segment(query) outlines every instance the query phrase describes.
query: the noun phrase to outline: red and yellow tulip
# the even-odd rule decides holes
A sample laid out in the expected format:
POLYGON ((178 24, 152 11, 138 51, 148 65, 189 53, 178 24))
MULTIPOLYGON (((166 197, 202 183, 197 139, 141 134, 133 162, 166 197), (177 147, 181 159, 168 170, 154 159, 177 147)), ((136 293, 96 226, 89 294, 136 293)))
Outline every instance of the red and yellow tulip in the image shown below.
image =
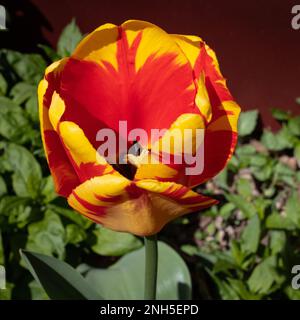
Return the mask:
MULTIPOLYGON (((130 20, 119 26, 108 24, 100 26, 81 41, 71 56, 54 63, 46 69, 45 76, 39 85, 38 91, 42 138, 48 162, 57 193, 67 198, 70 206, 92 220, 114 230, 124 231, 143 236, 156 233, 169 221, 181 215, 208 207, 216 203, 214 199, 199 194, 190 189, 213 177, 224 168, 234 149, 237 138, 237 122, 240 109, 233 99, 226 86, 225 80, 221 74, 215 54, 199 37, 169 34, 153 24, 144 21, 130 20), (185 165, 159 163, 138 165, 134 176, 130 179, 96 152, 98 145, 96 139, 97 131, 102 128, 111 128, 118 134, 118 124, 120 120, 127 120, 128 130, 141 127, 148 133, 152 128, 163 129, 174 129, 199 128, 205 130, 204 143, 204 170, 200 175, 185 175, 185 165)), ((145 148, 150 149, 153 147, 149 141, 145 148)))

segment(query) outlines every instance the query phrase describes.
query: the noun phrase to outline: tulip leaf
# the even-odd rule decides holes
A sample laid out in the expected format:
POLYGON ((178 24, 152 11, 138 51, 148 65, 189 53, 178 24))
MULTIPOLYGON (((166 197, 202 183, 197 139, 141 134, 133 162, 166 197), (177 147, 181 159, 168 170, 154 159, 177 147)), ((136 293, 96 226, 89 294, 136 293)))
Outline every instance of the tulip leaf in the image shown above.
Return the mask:
POLYGON ((246 111, 241 113, 239 119, 238 126, 238 130, 239 136, 243 137, 248 135, 252 133, 255 129, 257 124, 258 116, 258 111, 256 110, 252 110, 250 111, 246 111))
POLYGON ((73 20, 64 28, 58 41, 57 47, 57 51, 60 56, 63 57, 71 55, 74 50, 79 42, 82 38, 82 34, 75 21, 75 19, 71 19, 73 20))
POLYGON ((133 235, 128 233, 120 232, 113 231, 100 226, 95 229, 93 233, 95 237, 95 243, 91 247, 93 251, 101 255, 108 256, 118 256, 123 255, 129 252, 137 249, 141 247, 142 245, 141 241, 133 235))
MULTIPOLYGON (((143 247, 124 256, 116 263, 107 269, 100 269, 90 268, 84 264, 78 268, 85 271, 87 281, 96 288, 100 295, 107 299, 143 299, 144 288, 145 253, 143 247)), ((158 242, 158 270, 157 293, 157 299, 189 299, 191 296, 191 279, 189 271, 185 263, 175 250, 163 242, 158 242)))
POLYGON ((50 299, 61 300, 101 300, 102 298, 97 294, 83 277, 74 269, 66 263, 53 257, 48 256, 28 251, 21 250, 21 255, 25 262, 29 270, 37 282, 43 287, 50 299))
POLYGON ((12 179, 13 181, 13 187, 15 192, 18 196, 36 198, 39 194, 42 178, 42 174, 40 165, 29 151, 23 147, 13 144, 9 144, 6 150, 5 155, 13 170, 14 171, 12 179))

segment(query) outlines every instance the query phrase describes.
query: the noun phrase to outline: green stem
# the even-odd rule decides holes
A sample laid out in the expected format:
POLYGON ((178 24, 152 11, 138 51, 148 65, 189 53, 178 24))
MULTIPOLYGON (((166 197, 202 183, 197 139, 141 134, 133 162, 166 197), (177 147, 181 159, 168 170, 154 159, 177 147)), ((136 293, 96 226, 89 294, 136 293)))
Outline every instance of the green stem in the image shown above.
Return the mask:
POLYGON ((158 259, 157 242, 157 237, 158 236, 154 235, 152 236, 148 236, 144 238, 145 246, 145 287, 144 296, 145 300, 155 300, 156 298, 157 275, 157 263, 158 259))

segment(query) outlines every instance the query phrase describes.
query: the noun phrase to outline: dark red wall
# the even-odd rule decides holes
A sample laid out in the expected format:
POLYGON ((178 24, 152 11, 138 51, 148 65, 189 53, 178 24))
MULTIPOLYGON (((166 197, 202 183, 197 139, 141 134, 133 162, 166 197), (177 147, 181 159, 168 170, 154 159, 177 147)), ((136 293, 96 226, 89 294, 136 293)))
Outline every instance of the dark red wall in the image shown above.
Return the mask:
POLYGON ((147 20, 160 26, 170 33, 195 34, 201 36, 217 53, 223 73, 228 80, 228 84, 233 94, 243 109, 260 108, 265 124, 275 126, 269 115, 269 108, 274 107, 281 107, 299 113, 300 106, 295 103, 295 98, 300 96, 300 30, 296 31, 291 28, 291 8, 300 1, 278 0, 253 0, 249 1, 233 0, 222 1, 212 0, 157 0, 145 1, 129 0, 125 1, 109 0, 85 0, 81 1, 61 0, 31 0, 32 6, 29 1, 14 1, 10 0, 6 3, 19 17, 19 22, 12 28, 15 34, 4 42, 28 51, 38 41, 48 40, 51 44, 55 45, 59 34, 64 26, 70 21, 72 17, 76 17, 77 21, 83 32, 88 32, 107 21, 118 24, 130 18, 147 20))

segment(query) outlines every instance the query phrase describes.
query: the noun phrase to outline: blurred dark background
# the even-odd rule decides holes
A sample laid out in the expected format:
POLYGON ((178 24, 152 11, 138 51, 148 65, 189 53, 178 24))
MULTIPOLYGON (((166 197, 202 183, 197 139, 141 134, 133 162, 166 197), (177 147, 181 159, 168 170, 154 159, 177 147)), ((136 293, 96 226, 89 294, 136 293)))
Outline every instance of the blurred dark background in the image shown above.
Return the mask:
POLYGON ((216 52, 220 62, 222 72, 228 80, 228 85, 236 99, 244 110, 256 108, 260 109, 265 125, 277 129, 276 125, 270 116, 270 108, 275 107, 292 110, 296 115, 300 113, 300 106, 295 103, 295 98, 300 97, 300 30, 293 30, 291 26, 292 8, 298 2, 286 0, 251 1, 229 0, 225 1, 209 0, 155 0, 147 1, 129 0, 125 1, 97 0, 72 1, 68 0, 12 0, 4 1, 0 0, 0 4, 5 6, 10 16, 8 24, 8 31, 0 33, 1 48, 5 47, 28 52, 37 50, 37 43, 47 43, 55 46, 59 35, 64 26, 74 17, 84 33, 90 32, 99 25, 108 22, 119 24, 125 20, 133 18, 147 20, 160 26, 170 33, 194 34, 202 37, 216 52))

